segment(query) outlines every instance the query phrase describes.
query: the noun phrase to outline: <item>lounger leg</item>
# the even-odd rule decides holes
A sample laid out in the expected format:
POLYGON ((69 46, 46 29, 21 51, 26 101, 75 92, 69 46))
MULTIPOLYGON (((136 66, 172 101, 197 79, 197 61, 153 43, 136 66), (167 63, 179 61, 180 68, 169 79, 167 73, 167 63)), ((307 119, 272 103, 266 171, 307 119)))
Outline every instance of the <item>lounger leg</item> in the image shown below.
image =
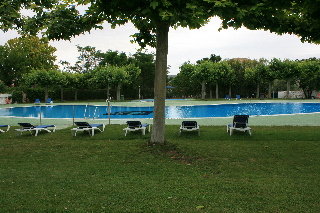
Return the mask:
POLYGON ((91 136, 94 136, 94 128, 92 128, 92 132, 91 136))
POLYGON ((7 129, 5 131, 1 130, 3 132, 8 132, 10 128, 10 125, 8 125, 7 129))
POLYGON ((248 130, 249 135, 251 136, 252 135, 251 130, 248 130))
POLYGON ((42 129, 48 132, 49 133, 50 133, 52 132, 48 129, 42 129))
POLYGON ((38 132, 38 130, 35 130, 35 136, 37 136, 38 132))
POLYGON ((230 133, 230 137, 233 133, 233 129, 229 129, 230 133))
POLYGON ((146 128, 142 129, 142 135, 146 135, 145 134, 146 129, 144 129, 146 128))
POLYGON ((1 128, 0 131, 0 132, 4 133, 5 131, 4 132, 1 128))
POLYGON ((128 131, 126 129, 125 132, 125 136, 126 136, 128 131))

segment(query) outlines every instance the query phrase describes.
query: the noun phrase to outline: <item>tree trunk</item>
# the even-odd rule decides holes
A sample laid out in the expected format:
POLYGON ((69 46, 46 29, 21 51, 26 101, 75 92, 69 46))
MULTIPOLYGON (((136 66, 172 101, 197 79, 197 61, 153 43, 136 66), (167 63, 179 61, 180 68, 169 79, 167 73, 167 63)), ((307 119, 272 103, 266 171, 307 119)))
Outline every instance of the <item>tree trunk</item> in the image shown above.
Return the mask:
POLYGON ((61 85, 60 90, 61 101, 63 101, 64 97, 64 89, 61 85))
POLYGON ((259 84, 257 85, 256 98, 258 99, 260 96, 260 85, 259 84))
POLYGON ((201 99, 205 99, 206 93, 206 82, 202 82, 201 85, 201 99))
POLYGON ((229 97, 231 98, 232 97, 231 86, 230 84, 229 89, 229 97))
POLYGON ((286 98, 289 98, 290 92, 290 80, 287 80, 287 91, 286 98))
POLYGON ((26 93, 22 91, 22 103, 26 103, 27 101, 27 94, 26 93))
POLYGON ((152 132, 150 143, 153 144, 165 144, 165 113, 166 83, 167 65, 168 43, 168 39, 169 25, 166 23, 158 23, 157 28, 156 41, 157 39, 156 56, 155 81, 154 82, 154 114, 152 132))
POLYGON ((212 93, 212 89, 210 85, 210 99, 212 99, 213 98, 212 93))
POLYGON ((216 99, 219 99, 219 90, 218 83, 216 83, 216 99))
POLYGON ((78 99, 78 90, 76 88, 75 93, 75 97, 74 98, 76 102, 78 99))
POLYGON ((120 93, 121 89, 121 83, 118 83, 117 88, 116 97, 117 95, 117 101, 120 101, 121 91, 120 93))
POLYGON ((269 82, 268 91, 268 98, 273 98, 271 97, 272 89, 272 82, 269 82))
POLYGON ((45 102, 48 98, 48 87, 45 87, 45 102))

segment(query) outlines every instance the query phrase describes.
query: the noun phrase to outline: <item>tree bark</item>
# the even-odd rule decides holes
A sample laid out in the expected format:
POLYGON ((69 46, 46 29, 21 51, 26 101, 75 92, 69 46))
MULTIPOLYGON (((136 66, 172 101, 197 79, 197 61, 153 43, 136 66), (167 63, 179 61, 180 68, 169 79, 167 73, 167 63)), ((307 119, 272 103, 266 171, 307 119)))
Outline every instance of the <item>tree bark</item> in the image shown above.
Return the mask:
POLYGON ((60 90, 61 101, 63 101, 64 97, 64 89, 61 85, 60 90))
POLYGON ((121 91, 120 93, 121 89, 121 83, 118 83, 117 88, 117 92, 116 97, 117 95, 117 101, 120 101, 121 91))
POLYGON ((259 84, 257 85, 256 98, 258 99, 260 96, 260 85, 259 84))
POLYGON ((76 102, 78 99, 78 90, 76 88, 75 93, 75 97, 74 98, 76 102))
POLYGON ((45 102, 48 98, 48 87, 45 87, 45 102))
POLYGON ((229 87, 229 96, 231 99, 232 95, 231 84, 229 87))
POLYGON ((205 99, 206 93, 206 82, 202 82, 201 85, 201 99, 205 99))
POLYGON ((271 97, 272 89, 272 82, 269 82, 268 93, 268 98, 273 98, 271 97))
POLYGON ((26 103, 27 99, 27 94, 26 93, 22 91, 22 103, 26 103))
POLYGON ((213 98, 212 93, 212 89, 210 85, 210 94, 209 92, 210 96, 210 100, 211 99, 213 98))
POLYGON ((150 143, 153 144, 165 144, 165 108, 166 88, 165 90, 166 84, 167 64, 168 44, 168 40, 169 24, 165 23, 158 23, 157 26, 156 43, 157 41, 156 52, 156 66, 155 70, 154 93, 154 114, 152 131, 150 143))
POLYGON ((287 91, 286 98, 289 98, 290 92, 290 80, 287 80, 287 91))
POLYGON ((219 90, 218 83, 216 83, 216 99, 219 99, 219 90))

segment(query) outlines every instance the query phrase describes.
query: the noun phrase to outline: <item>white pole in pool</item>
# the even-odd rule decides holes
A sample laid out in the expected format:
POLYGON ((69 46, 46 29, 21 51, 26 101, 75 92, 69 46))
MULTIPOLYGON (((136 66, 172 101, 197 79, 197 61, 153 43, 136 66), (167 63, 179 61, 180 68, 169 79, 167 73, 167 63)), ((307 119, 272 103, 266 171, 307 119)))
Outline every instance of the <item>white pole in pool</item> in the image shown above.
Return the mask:
POLYGON ((74 127, 75 117, 75 106, 73 104, 73 125, 74 127))
MULTIPOLYGON (((107 99, 108 107, 108 116, 109 126, 111 122, 110 121, 110 101, 111 100, 107 99)), ((110 99, 111 99, 111 98, 110 97, 110 99)))
POLYGON ((39 115, 40 119, 40 125, 42 125, 41 112, 41 105, 40 107, 40 111, 39 115))
POLYGON ((84 113, 84 120, 86 118, 86 114, 87 108, 88 105, 86 105, 84 113))
POLYGON ((96 112, 98 107, 96 107, 93 115, 93 121, 95 117, 96 116, 96 112))

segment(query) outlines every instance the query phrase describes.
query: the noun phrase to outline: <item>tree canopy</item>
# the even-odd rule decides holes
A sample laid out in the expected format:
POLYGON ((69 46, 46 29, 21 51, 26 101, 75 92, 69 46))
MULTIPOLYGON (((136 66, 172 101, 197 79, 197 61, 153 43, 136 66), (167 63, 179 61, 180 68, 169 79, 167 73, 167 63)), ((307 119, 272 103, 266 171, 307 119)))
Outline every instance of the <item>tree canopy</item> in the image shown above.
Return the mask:
POLYGON ((149 45, 156 47, 156 66, 154 92, 155 97, 154 108, 155 112, 151 143, 164 143, 165 121, 165 105, 168 44, 168 33, 170 27, 178 27, 201 28, 212 16, 218 16, 223 20, 222 28, 232 27, 237 28, 244 26, 250 29, 263 29, 278 33, 293 33, 301 37, 302 41, 320 41, 319 34, 320 24, 318 15, 320 6, 319 1, 307 0, 254 0, 250 1, 236 0, 226 0, 222 1, 212 0, 185 1, 177 0, 133 0, 129 1, 125 0, 112 1, 98 0, 52 0, 46 1, 24 0, 2 0, 0 7, 0 17, 1 29, 17 28, 26 32, 35 33, 41 30, 50 39, 67 39, 96 28, 101 28, 101 24, 105 21, 109 22, 113 27, 130 22, 140 31, 132 37, 142 47, 149 45), (27 16, 22 16, 21 9, 31 9, 35 15, 27 16), (78 11, 79 5, 85 5, 86 9, 85 13, 78 11))
POLYGON ((49 45, 47 40, 43 39, 33 36, 27 36, 25 37, 15 38, 8 41, 4 46, 0 46, 0 77, 7 85, 11 85, 13 83, 18 84, 20 79, 22 75, 29 72, 34 69, 53 69, 58 67, 54 64, 57 57, 54 54, 56 50, 55 48, 49 45))

